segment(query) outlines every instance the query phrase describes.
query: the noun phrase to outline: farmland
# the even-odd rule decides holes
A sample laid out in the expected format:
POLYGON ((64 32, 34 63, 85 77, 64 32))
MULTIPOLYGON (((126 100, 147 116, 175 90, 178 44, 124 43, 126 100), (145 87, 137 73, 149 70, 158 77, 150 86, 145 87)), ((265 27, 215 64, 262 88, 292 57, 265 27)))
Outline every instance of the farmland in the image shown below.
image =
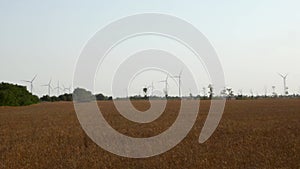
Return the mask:
MULTIPOLYGON (((163 154, 145 159, 131 159, 117 156, 106 151, 99 147, 86 136, 79 123, 72 102, 39 103, 35 105, 20 107, 0 107, 0 168, 300 168, 300 99, 263 99, 261 100, 231 100, 227 101, 223 117, 217 129, 210 139, 202 144, 198 144, 198 138, 209 109, 210 101, 202 101, 196 123, 185 139, 174 148, 163 154)), ((168 101, 166 111, 155 122, 144 124, 138 124, 127 120, 118 113, 111 101, 102 101, 98 104, 109 124, 118 131, 129 136, 140 137, 147 137, 159 134, 168 128, 175 121, 180 105, 178 100, 168 101)), ((138 100, 132 102, 138 110, 145 110, 150 107, 147 101, 138 100)))

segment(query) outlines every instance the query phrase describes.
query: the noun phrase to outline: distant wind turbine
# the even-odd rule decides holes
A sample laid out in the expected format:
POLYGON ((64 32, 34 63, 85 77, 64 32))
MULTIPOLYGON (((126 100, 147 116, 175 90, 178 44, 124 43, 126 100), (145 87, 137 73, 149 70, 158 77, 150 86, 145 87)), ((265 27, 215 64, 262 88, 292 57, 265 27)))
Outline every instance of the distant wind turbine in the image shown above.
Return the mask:
POLYGON ((57 89, 57 93, 59 97, 60 94, 60 89, 62 89, 59 84, 59 80, 57 86, 57 87, 54 88, 54 90, 57 89))
POLYGON ((277 74, 280 74, 278 75, 282 77, 284 86, 284 95, 288 95, 288 87, 286 85, 286 81, 288 74, 283 75, 279 73, 277 74))
POLYGON ((52 79, 49 79, 51 80, 47 83, 49 84, 41 85, 42 86, 48 87, 48 96, 52 95, 51 94, 51 88, 52 90, 51 83, 52 79))
POLYGON ((151 87, 150 86, 151 90, 151 95, 153 96, 155 94, 153 93, 155 88, 154 89, 154 84, 152 80, 151 87))
POLYGON ((168 95, 168 80, 169 76, 167 75, 166 79, 158 82, 164 82, 165 84, 165 95, 167 99, 168 95))
POLYGON ((27 80, 21 80, 28 83, 30 83, 30 90, 32 94, 33 90, 33 83, 37 76, 36 74, 33 79, 31 81, 27 80))
POLYGON ((177 78, 178 80, 179 86, 178 87, 179 93, 179 97, 181 97, 181 77, 183 70, 181 70, 179 74, 180 75, 174 76, 173 77, 173 78, 177 78))
POLYGON ((70 93, 71 93, 71 86, 67 87, 66 88, 63 84, 63 90, 64 92, 67 91, 70 93))

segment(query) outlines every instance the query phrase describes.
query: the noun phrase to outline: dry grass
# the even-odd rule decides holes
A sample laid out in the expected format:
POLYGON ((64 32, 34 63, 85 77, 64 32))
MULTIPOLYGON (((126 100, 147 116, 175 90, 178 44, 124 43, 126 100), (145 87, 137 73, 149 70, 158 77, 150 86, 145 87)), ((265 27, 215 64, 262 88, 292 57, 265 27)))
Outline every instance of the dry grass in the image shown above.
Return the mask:
MULTIPOLYGON (((100 168, 214 168, 300 168, 300 100, 292 99, 277 99, 279 100, 228 101, 224 115, 218 128, 211 138, 203 144, 198 144, 198 138, 209 107, 210 101, 201 101, 200 113, 196 123, 187 137, 177 146, 164 154, 146 159, 132 159, 116 156, 107 152, 96 145, 86 136, 80 126, 73 108, 73 104, 68 102, 52 103, 45 103, 23 107, 0 107, 0 168, 100 168)), ((125 134, 137 137, 145 137, 158 134, 168 128, 175 119, 180 105, 177 101, 169 101, 166 112, 159 118, 152 123, 140 125, 129 121, 118 114, 111 102, 98 102, 105 117, 114 128, 125 134)), ((147 102, 135 101, 135 106, 142 111, 149 106, 147 102)))

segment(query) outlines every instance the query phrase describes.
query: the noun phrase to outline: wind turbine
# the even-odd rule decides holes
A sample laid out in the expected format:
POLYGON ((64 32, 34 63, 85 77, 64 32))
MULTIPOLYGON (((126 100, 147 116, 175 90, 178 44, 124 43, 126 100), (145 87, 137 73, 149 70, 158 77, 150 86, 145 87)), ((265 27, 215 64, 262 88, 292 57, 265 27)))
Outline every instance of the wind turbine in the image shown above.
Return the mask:
POLYGON ((21 80, 28 83, 30 83, 30 90, 32 94, 33 90, 33 83, 37 76, 36 74, 33 79, 31 81, 25 80, 21 80))
POLYGON ((153 96, 153 94, 155 87, 154 89, 154 85, 153 80, 150 86, 149 84, 148 86, 146 85, 143 87, 149 89, 150 87, 151 91, 151 96, 153 96))
POLYGON ((54 88, 54 90, 57 89, 57 93, 59 97, 60 94, 60 89, 61 89, 59 85, 59 80, 58 83, 57 87, 54 88))
POLYGON ((153 80, 150 87, 151 89, 151 95, 153 96, 154 89, 154 85, 153 80))
POLYGON ((64 91, 69 91, 70 94, 71 92, 71 86, 67 87, 66 88, 63 84, 63 91, 66 92, 64 91))
POLYGON ((173 77, 173 78, 177 78, 178 80, 179 86, 178 87, 179 93, 179 97, 181 97, 181 77, 183 70, 181 70, 179 74, 180 75, 174 76, 173 77))
POLYGON ((168 80, 169 76, 167 75, 166 79, 158 82, 164 82, 165 84, 165 95, 167 99, 168 95, 168 80))
POLYGON ((283 75, 279 73, 278 72, 279 76, 281 76, 283 78, 284 90, 284 95, 287 95, 288 94, 288 90, 287 92, 288 88, 286 85, 286 81, 288 74, 283 75))
POLYGON ((51 88, 51 83, 52 79, 50 79, 49 83, 44 85, 40 85, 43 86, 49 87, 48 88, 48 96, 50 96, 52 87, 51 88))
POLYGON ((204 87, 202 88, 203 94, 203 96, 206 97, 207 95, 206 87, 204 87))

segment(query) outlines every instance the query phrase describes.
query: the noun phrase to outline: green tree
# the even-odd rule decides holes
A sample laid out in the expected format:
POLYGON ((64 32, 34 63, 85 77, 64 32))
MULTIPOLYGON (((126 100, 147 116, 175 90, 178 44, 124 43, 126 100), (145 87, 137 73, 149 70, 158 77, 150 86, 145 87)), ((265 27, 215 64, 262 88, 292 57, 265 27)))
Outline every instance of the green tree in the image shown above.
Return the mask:
POLYGON ((143 88, 144 95, 144 99, 147 99, 149 97, 147 96, 148 88, 146 87, 143 88))
POLYGON ((0 106, 23 106, 37 103, 39 102, 39 98, 37 96, 33 95, 29 92, 27 90, 25 86, 15 85, 16 84, 2 83, 4 82, 0 83, 0 106))
POLYGON ((76 88, 74 91, 73 96, 74 100, 80 102, 88 102, 93 100, 93 96, 91 92, 81 88, 76 88))
POLYGON ((97 94, 96 97, 97 100, 107 100, 107 99, 104 95, 100 93, 101 94, 97 94))

